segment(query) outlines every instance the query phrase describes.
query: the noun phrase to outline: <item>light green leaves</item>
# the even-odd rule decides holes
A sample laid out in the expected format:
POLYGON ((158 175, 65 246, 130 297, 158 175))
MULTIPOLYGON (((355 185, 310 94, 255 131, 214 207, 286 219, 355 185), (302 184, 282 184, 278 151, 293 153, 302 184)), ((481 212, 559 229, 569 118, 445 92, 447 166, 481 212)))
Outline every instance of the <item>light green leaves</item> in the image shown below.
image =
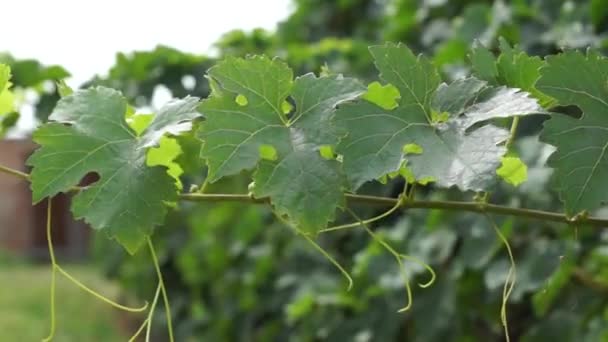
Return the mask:
MULTIPOLYGON (((6 91, 7 93, 9 88, 11 84, 10 85, 11 72, 10 67, 4 64, 0 64, 0 97, 2 97, 6 91)), ((0 113, 5 112, 7 108, 1 107, 0 108, 0 113)))
POLYGON ((328 147, 336 145, 340 135, 332 123, 335 107, 343 102, 351 100, 362 94, 365 88, 357 81, 339 76, 327 76, 319 77, 309 74, 293 79, 292 71, 281 61, 260 57, 246 59, 228 58, 209 70, 210 81, 216 85, 212 95, 202 103, 200 108, 207 118, 198 136, 205 141, 202 153, 209 167, 208 178, 212 182, 224 177, 257 167, 254 177, 253 194, 258 197, 269 197, 278 214, 287 216, 305 232, 314 233, 327 224, 332 218, 336 208, 343 204, 344 177, 338 160, 323 157, 329 156, 328 147), (289 100, 295 107, 291 112, 287 112, 291 107, 289 100))
POLYGON ((0 138, 7 129, 13 126, 18 118, 18 114, 14 112, 15 110, 15 97, 12 91, 8 90, 11 86, 10 77, 11 79, 11 69, 6 65, 0 63, 0 138))
POLYGON ((72 203, 72 211, 76 218, 84 218, 93 228, 105 230, 122 244, 132 254, 152 231, 154 226, 162 223, 167 212, 166 203, 177 200, 177 185, 165 167, 149 167, 146 163, 148 149, 157 145, 166 134, 177 134, 190 130, 191 121, 201 116, 196 110, 198 99, 188 98, 173 101, 162 107, 147 128, 138 136, 126 123, 127 102, 119 92, 100 87, 76 92, 60 100, 50 118, 51 122, 40 127, 34 134, 34 141, 42 146, 28 159, 28 165, 34 166, 30 177, 34 203, 60 192, 66 192, 78 184, 85 175, 93 172, 98 173, 100 180, 76 193, 72 203))
POLYGON ((380 178, 407 168, 408 177, 418 179, 432 179, 439 185, 445 187, 456 186, 463 190, 485 190, 495 181, 496 171, 506 150, 501 144, 507 139, 509 131, 483 122, 496 118, 524 115, 541 112, 540 106, 526 94, 516 89, 488 86, 486 82, 471 78, 459 80, 450 85, 442 84, 435 68, 424 57, 417 57, 404 45, 387 44, 370 48, 382 79, 397 88, 400 94, 399 107, 388 110, 369 101, 343 105, 336 113, 336 124, 348 133, 338 146, 338 153, 343 154, 344 168, 353 188, 357 188, 366 181, 380 178), (422 153, 412 153, 411 149, 403 150, 414 143, 422 153))
POLYGON ((527 166, 522 162, 520 158, 516 157, 504 157, 500 160, 502 164, 500 168, 496 170, 497 175, 499 176, 508 183, 517 186, 527 180, 527 166))
POLYGON ((555 174, 560 195, 565 204, 566 213, 574 215, 585 210, 592 211, 608 200, 608 192, 606 188, 606 181, 608 174, 608 60, 591 51, 586 56, 577 52, 567 52, 560 55, 549 57, 547 67, 541 69, 541 77, 537 85, 538 89, 556 99, 560 105, 576 105, 584 112, 580 119, 565 115, 555 114, 544 126, 540 139, 557 147, 557 151, 550 157, 548 164, 556 169, 555 174))
POLYGON ((396 108, 398 104, 397 100, 401 97, 400 96, 399 90, 390 84, 382 86, 379 82, 373 82, 368 85, 368 90, 363 96, 364 99, 370 102, 375 104, 384 109, 389 110, 396 108))

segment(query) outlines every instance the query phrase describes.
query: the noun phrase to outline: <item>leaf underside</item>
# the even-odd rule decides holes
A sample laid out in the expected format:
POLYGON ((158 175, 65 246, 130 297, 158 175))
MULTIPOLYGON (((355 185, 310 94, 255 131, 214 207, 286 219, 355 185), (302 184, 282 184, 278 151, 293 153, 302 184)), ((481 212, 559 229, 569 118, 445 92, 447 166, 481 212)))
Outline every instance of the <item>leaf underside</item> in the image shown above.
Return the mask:
POLYGON ((449 85, 442 84, 437 71, 431 63, 422 57, 417 57, 404 45, 387 44, 370 48, 381 78, 396 87, 400 93, 399 106, 394 109, 384 109, 373 103, 363 101, 342 106, 336 113, 336 121, 339 127, 349 133, 338 146, 338 153, 343 154, 344 168, 352 187, 356 189, 366 181, 377 179, 406 167, 413 172, 416 179, 432 179, 441 187, 456 186, 462 190, 485 190, 495 182, 497 169, 506 150, 500 143, 507 139, 509 131, 484 122, 492 119, 539 113, 543 110, 528 94, 517 89, 488 86, 486 82, 472 78, 459 80, 449 85), (416 144, 421 148, 422 154, 403 154, 403 147, 409 144, 416 144))

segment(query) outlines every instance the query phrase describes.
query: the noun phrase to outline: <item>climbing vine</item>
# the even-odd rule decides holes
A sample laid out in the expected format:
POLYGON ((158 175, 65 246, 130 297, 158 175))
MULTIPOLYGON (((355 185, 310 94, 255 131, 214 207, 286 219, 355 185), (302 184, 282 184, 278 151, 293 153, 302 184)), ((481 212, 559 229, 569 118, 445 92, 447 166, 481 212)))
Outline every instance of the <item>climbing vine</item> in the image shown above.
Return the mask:
MULTIPOLYGON (((470 75, 447 83, 434 64, 423 56, 416 56, 406 45, 390 43, 369 47, 380 77, 370 84, 325 70, 319 75, 310 73, 296 77, 285 62, 263 56, 243 58, 228 57, 211 68, 206 75, 212 92, 207 99, 188 97, 172 100, 155 113, 139 113, 120 92, 103 86, 73 91, 62 83, 58 86, 62 96, 47 122, 34 131, 33 140, 40 146, 26 162, 33 170, 28 174, 0 165, 0 171, 30 181, 34 204, 48 198, 47 234, 52 268, 50 334, 45 340, 50 342, 55 332, 55 279, 58 273, 102 301, 127 312, 149 312, 131 341, 144 332, 149 341, 153 314, 162 295, 170 341, 174 341, 169 301, 153 243, 154 227, 163 223, 168 212, 182 201, 206 202, 238 201, 271 205, 276 217, 298 233, 341 271, 351 288, 353 282, 347 270, 314 241, 319 234, 361 227, 396 260, 402 273, 407 296, 404 312, 413 304, 407 263, 422 265, 430 273, 430 281, 418 285, 425 289, 436 279, 435 271, 419 259, 399 252, 369 226, 398 210, 421 208, 475 212, 484 215, 506 247, 512 264, 504 286, 500 317, 508 340, 506 304, 515 282, 515 261, 507 240, 490 215, 505 215, 578 225, 607 227, 608 220, 589 215, 608 200, 604 182, 608 174, 608 88, 608 60, 594 52, 568 51, 542 59, 528 55, 502 41, 498 56, 479 44, 470 51, 470 75), (67 273, 56 261, 51 238, 51 198, 58 193, 73 193, 71 209, 75 218, 84 220, 93 228, 104 232, 132 254, 147 246, 157 274, 158 284, 152 304, 132 309, 102 296, 67 273), (555 188, 564 203, 564 213, 498 205, 490 202, 492 190, 500 180, 516 186, 526 181, 528 169, 513 148, 520 120, 533 114, 546 117, 540 140, 557 147, 547 164, 555 170, 555 188), (180 179, 185 173, 174 159, 180 154, 176 136, 193 133, 201 143, 200 156, 207 164, 205 182, 185 191, 180 179), (208 184, 253 169, 251 185, 240 194, 207 193, 208 184), (404 179, 405 186, 398 198, 378 197, 357 193, 363 184, 373 181, 384 183, 396 178, 404 179), (436 190, 455 188, 474 196, 470 202, 416 200, 419 188, 436 190), (386 207, 386 212, 366 220, 360 217, 348 207, 354 203, 386 207), (331 225, 339 212, 345 212, 354 222, 341 225, 331 225), (80 186, 82 179, 92 172, 100 177, 92 185, 80 186), (583 113, 580 118, 559 110, 574 105, 583 113)), ((0 96, 10 93, 10 69, 0 65, 0 96)))

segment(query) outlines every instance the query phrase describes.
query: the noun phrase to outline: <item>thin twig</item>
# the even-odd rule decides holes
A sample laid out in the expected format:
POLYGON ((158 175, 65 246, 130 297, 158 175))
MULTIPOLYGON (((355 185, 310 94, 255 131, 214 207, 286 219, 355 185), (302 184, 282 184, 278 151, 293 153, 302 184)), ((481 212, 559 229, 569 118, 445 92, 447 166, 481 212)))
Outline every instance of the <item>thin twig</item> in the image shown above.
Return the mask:
MULTIPOLYGON (((572 217, 562 213, 544 211, 540 210, 510 207, 486 203, 457 201, 437 201, 409 200, 401 203, 401 208, 406 209, 436 209, 462 211, 493 214, 527 218, 552 222, 564 223, 570 225, 577 225, 579 224, 597 227, 608 227, 608 219, 580 215, 572 217)), ((216 194, 184 193, 179 195, 179 199, 184 201, 203 202, 226 202, 269 203, 270 199, 266 197, 262 198, 254 198, 247 194, 216 194)), ((345 194, 347 201, 353 203, 389 207, 393 206, 398 202, 397 198, 382 197, 353 194, 345 194)), ((29 181, 29 175, 0 165, 0 171, 9 174, 13 175, 29 181)), ((76 191, 82 188, 78 187, 73 187, 68 191, 76 191)))
POLYGON ((148 236, 147 242, 153 261, 156 271, 158 279, 159 285, 163 298, 168 328, 169 337, 169 341, 172 342, 174 341, 173 332, 172 321, 172 317, 170 307, 170 303, 168 297, 167 291, 165 286, 160 268, 159 262, 155 252, 153 244, 150 238, 148 236))

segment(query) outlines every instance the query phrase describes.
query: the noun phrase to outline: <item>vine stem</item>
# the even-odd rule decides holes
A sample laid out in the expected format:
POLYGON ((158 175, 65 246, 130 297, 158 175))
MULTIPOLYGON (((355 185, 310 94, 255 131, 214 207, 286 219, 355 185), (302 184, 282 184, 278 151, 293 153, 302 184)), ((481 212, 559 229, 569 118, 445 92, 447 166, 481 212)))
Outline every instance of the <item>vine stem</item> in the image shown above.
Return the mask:
POLYGON ((173 333, 172 320, 170 305, 165 285, 163 280, 162 273, 160 269, 159 262, 155 252, 153 244, 150 238, 148 236, 147 242, 153 261, 156 271, 159 283, 159 287, 163 297, 168 328, 169 338, 170 342, 174 341, 173 333))
POLYGON ((146 337, 145 341, 148 342, 150 341, 151 328, 154 312, 158 301, 159 295, 161 291, 161 282, 159 282, 157 288, 154 299, 153 298, 153 303, 148 316, 145 322, 147 322, 146 337))
POLYGON ((515 138, 515 137, 519 122, 519 116, 515 116, 512 121, 509 138, 508 139, 505 144, 505 147, 508 151, 512 145, 515 138))
POLYGON ((143 331, 148 325, 148 323, 149 321, 147 317, 142 323, 138 329, 134 334, 128 341, 129 342, 135 342, 137 338, 143 331))
MULTIPOLYGON (((493 214, 527 218, 552 222, 557 222, 572 225, 582 224, 597 227, 608 227, 608 219, 605 219, 583 215, 571 217, 563 213, 551 212, 539 210, 522 208, 516 208, 505 206, 486 203, 481 204, 474 201, 433 201, 415 200, 411 199, 402 203, 400 207, 406 209, 436 209, 462 211, 493 214)), ((179 199, 184 201, 203 202, 230 202, 269 203, 269 198, 254 198, 247 194, 218 194, 196 193, 184 193, 179 195, 179 199)), ((396 198, 351 194, 344 195, 349 202, 371 205, 388 207, 393 206, 400 200, 396 198)), ((31 179, 28 174, 0 165, 0 172, 10 174, 28 181, 31 179)), ((72 187, 69 191, 77 191, 79 187, 72 187)))
POLYGON ((30 178, 29 174, 21 172, 21 171, 4 166, 0 165, 0 172, 1 172, 15 176, 23 179, 28 181, 31 179, 30 178))
MULTIPOLYGON (((521 217, 532 219, 569 224, 584 224, 599 227, 608 227, 608 219, 592 217, 580 216, 571 218, 564 214, 532 209, 516 208, 486 203, 458 201, 436 201, 414 200, 408 200, 401 203, 400 207, 404 209, 435 209, 463 211, 521 217)), ((209 194, 185 193, 180 195, 180 199, 185 201, 202 202, 223 202, 227 201, 257 203, 268 203, 270 198, 253 198, 247 194, 209 194)), ((344 194, 348 202, 386 207, 395 205, 400 200, 396 198, 351 194, 344 194)))

